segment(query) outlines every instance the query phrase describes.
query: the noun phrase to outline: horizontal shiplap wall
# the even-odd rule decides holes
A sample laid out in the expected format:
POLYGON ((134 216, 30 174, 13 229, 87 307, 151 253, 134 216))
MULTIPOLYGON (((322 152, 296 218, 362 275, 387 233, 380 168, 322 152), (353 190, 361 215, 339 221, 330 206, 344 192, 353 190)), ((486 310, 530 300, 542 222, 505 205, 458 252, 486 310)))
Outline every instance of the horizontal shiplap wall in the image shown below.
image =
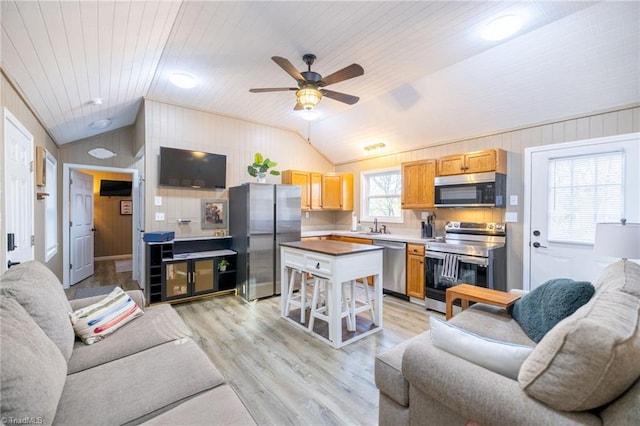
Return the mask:
MULTIPOLYGON (((487 136, 444 143, 437 146, 360 161, 336 166, 336 171, 354 173, 356 194, 360 192, 360 172, 397 166, 404 162, 425 159, 436 159, 444 156, 493 148, 501 148, 508 151, 507 195, 518 195, 518 206, 509 206, 505 209, 436 209, 436 235, 444 235, 444 224, 449 220, 488 222, 503 222, 505 211, 518 213, 518 223, 508 223, 508 288, 522 288, 523 235, 524 151, 528 147, 630 133, 640 131, 640 107, 634 107, 531 127, 487 136)), ((421 216, 420 211, 404 211, 404 225, 390 225, 391 232, 413 232, 417 234, 420 228, 421 216)), ((342 226, 348 225, 350 217, 343 215, 336 215, 342 226)), ((359 215, 360 201, 357 194, 354 204, 359 215)))
MULTIPOLYGON (((323 172, 333 171, 333 165, 296 133, 276 128, 206 112, 146 99, 144 108, 145 130, 145 196, 146 200, 145 231, 175 231, 177 237, 183 237, 213 235, 214 231, 209 229, 202 230, 200 224, 200 213, 201 199, 228 199, 228 190, 209 191, 158 187, 159 150, 163 146, 227 155, 227 188, 255 180, 246 171, 248 165, 253 162, 254 154, 258 152, 278 163, 277 170, 296 169, 323 172), (164 212, 165 221, 155 221, 155 212, 164 212), (162 206, 154 206, 154 196, 162 196, 162 206), (190 220, 190 224, 178 225, 178 219, 190 220)), ((281 183, 280 177, 268 175, 267 182, 281 183)))
MULTIPOLYGON (((28 130, 34 138, 34 159, 36 146, 42 146, 49 152, 58 159, 58 194, 62 194, 60 181, 61 177, 58 147, 50 137, 35 115, 31 111, 23 100, 6 78, 4 74, 0 74, 1 84, 0 88, 2 108, 0 123, 0 158, 2 162, 2 170, 4 170, 4 108, 8 109, 28 130)), ((34 200, 35 255, 35 259, 44 263, 45 255, 45 201, 34 200)), ((58 231, 58 253, 46 263, 47 267, 55 273, 58 277, 62 277, 62 259, 61 252, 62 248, 61 233, 58 231)), ((6 229, 4 216, 6 203, 10 203, 13 200, 6 200, 4 194, 4 172, 0 170, 0 229, 6 229)), ((7 265, 6 251, 0 249, 0 265, 7 265)), ((0 240, 2 247, 6 247, 6 232, 1 232, 0 240)), ((63 202, 58 195, 59 211, 63 202)), ((36 187, 35 193, 42 190, 36 187)))

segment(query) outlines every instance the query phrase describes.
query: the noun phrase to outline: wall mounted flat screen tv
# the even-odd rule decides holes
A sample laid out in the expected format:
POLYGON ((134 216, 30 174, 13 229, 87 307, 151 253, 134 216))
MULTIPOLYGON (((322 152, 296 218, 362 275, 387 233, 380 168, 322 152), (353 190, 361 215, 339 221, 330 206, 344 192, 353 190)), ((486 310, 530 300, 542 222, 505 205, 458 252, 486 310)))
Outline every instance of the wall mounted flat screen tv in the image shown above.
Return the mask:
POLYGON ((184 187, 202 189, 224 189, 226 186, 226 155, 215 154, 197 151, 193 151, 164 147, 160 147, 159 186, 184 187))
POLYGON ((102 179, 100 185, 99 196, 120 196, 127 197, 131 196, 132 188, 132 181, 108 180, 102 179))

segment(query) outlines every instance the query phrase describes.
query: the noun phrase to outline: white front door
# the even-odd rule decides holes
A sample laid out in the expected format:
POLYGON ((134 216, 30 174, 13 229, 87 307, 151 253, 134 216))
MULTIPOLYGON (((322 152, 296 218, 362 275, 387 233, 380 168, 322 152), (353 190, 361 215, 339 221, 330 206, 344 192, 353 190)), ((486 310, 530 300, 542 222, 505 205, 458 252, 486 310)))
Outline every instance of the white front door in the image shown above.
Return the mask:
POLYGON ((4 247, 7 263, 0 266, 0 272, 14 264, 34 259, 34 200, 35 196, 34 189, 33 155, 34 149, 32 136, 27 130, 9 111, 5 109, 4 127, 5 131, 4 175, 5 189, 5 215, 7 245, 4 247))
POLYGON ((616 259, 594 257, 593 250, 596 222, 617 222, 624 217, 630 222, 640 222, 640 134, 633 134, 525 149, 525 183, 524 266, 523 289, 531 290, 553 278, 570 278, 576 280, 593 281, 603 268, 616 259))
POLYGON ((70 199, 70 253, 71 267, 70 284, 72 285, 94 274, 94 241, 93 208, 94 204, 93 195, 93 176, 76 170, 71 170, 70 199))

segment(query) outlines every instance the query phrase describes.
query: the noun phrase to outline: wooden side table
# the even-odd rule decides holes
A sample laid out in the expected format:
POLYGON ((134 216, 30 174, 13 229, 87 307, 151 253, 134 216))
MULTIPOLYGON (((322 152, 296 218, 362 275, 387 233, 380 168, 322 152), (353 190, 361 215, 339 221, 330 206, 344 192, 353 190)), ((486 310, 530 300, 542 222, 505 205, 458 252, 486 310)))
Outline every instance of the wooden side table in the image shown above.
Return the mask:
POLYGON ((461 306, 462 310, 467 309, 470 301, 483 303, 505 308, 509 307, 517 301, 521 296, 519 295, 472 285, 466 284, 461 284, 456 286, 451 287, 446 290, 446 320, 449 320, 453 315, 453 302, 457 299, 461 299, 461 306))

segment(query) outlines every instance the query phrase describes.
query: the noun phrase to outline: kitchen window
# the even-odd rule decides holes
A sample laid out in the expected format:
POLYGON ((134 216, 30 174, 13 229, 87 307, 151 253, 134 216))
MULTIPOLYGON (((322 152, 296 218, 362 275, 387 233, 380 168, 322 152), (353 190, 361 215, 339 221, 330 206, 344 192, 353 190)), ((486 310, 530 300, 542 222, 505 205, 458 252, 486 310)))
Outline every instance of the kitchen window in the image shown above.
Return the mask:
POLYGON ((387 169, 362 172, 361 177, 361 220, 368 221, 372 221, 375 217, 380 221, 395 223, 403 223, 401 204, 402 179, 400 167, 396 167, 387 169))
POLYGON ((624 215, 624 153, 620 151, 551 159, 549 160, 548 179, 548 227, 549 241, 589 244, 593 244, 595 233, 595 223, 600 222, 618 222, 624 215))

